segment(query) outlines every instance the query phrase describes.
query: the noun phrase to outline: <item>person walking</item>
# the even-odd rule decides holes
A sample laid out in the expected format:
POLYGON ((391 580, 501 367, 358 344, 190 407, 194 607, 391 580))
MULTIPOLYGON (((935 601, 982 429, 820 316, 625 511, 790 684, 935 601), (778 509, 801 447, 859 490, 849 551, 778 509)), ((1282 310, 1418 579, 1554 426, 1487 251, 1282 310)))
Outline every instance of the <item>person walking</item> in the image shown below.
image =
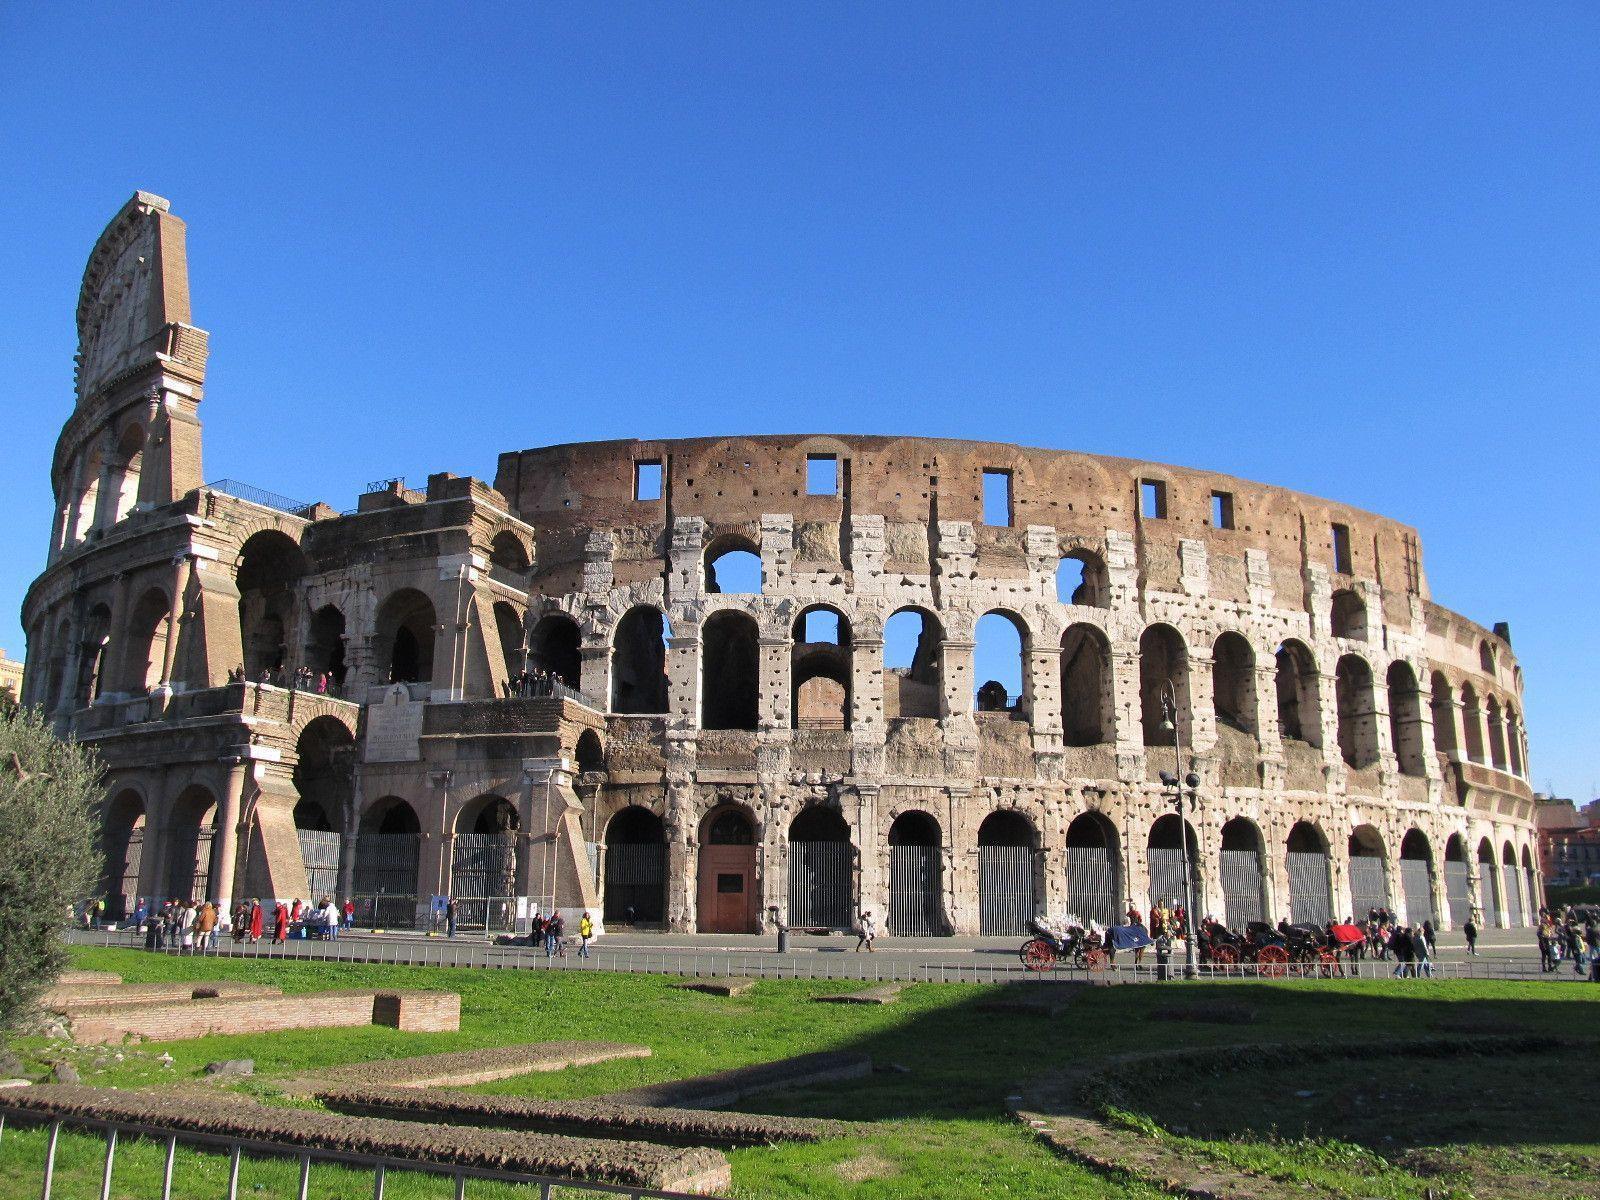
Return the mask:
POLYGON ((877 935, 876 924, 871 910, 861 913, 857 930, 858 934, 858 943, 855 949, 859 953, 863 947, 869 952, 873 952, 873 941, 877 935))
POLYGON ((1424 920, 1421 929, 1430 957, 1435 956, 1437 951, 1436 938, 1436 931, 1431 920, 1424 920))
POLYGON ((589 946, 593 936, 593 924, 589 912, 584 911, 580 919, 579 928, 580 948, 577 957, 584 958, 590 958, 589 946))
POLYGON ((1462 928, 1467 945, 1467 953, 1471 956, 1477 956, 1477 943, 1479 928, 1475 920, 1470 916, 1462 928))
POLYGON ((1433 977, 1434 973, 1432 958, 1432 949, 1425 927, 1413 927, 1411 942, 1415 962, 1414 973, 1417 977, 1433 977))
POLYGON ((1396 927, 1392 932, 1390 938, 1390 948, 1396 963, 1393 973, 1395 977, 1403 978, 1413 976, 1414 939, 1407 929, 1396 927))
POLYGON ((337 940, 340 924, 340 916, 339 911, 332 897, 325 897, 319 914, 324 928, 324 933, 327 940, 337 940))
POLYGON ((195 929, 197 910, 193 902, 185 901, 180 909, 179 918, 181 954, 192 954, 195 947, 195 929))
POLYGON ((273 942, 279 944, 286 942, 288 929, 288 909, 280 900, 275 902, 273 942))
POLYGON ((547 959, 557 956, 565 958, 564 929, 564 920, 558 909, 552 913, 547 923, 545 940, 547 955, 547 959))
POLYGON ((353 898, 347 898, 343 907, 344 923, 344 927, 348 930, 353 928, 356 910, 356 906, 353 898))
POLYGON ((454 938, 456 934, 459 911, 458 900, 452 895, 448 900, 446 907, 446 917, 447 937, 454 938))
POLYGON ((196 948, 201 955, 214 948, 215 929, 217 919, 215 907, 207 900, 200 908, 196 921, 196 948))
POLYGON ((249 939, 252 944, 259 942, 264 932, 264 911, 259 899, 252 899, 249 917, 249 939))

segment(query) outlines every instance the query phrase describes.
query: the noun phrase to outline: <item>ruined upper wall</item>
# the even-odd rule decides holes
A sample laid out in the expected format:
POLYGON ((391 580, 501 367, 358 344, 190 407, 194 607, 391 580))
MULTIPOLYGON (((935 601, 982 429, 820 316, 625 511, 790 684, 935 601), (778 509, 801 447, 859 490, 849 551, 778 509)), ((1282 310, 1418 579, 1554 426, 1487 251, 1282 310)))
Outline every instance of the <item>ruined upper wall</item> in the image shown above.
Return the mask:
POLYGON ((1427 594, 1419 538, 1410 526, 1342 504, 1216 473, 1126 459, 987 442, 869 436, 784 435, 725 438, 580 443, 502 454, 495 485, 541 536, 541 569, 568 559, 582 529, 657 531, 683 516, 704 518, 708 540, 726 532, 758 530, 763 513, 791 514, 801 537, 808 526, 820 529, 819 544, 848 517, 882 515, 891 559, 908 571, 927 559, 926 540, 938 521, 971 521, 985 568, 1003 574, 1009 558, 1021 565, 1023 532, 1029 525, 1053 527, 1064 543, 1094 547, 1113 529, 1138 539, 1147 585, 1159 591, 1176 586, 1180 539, 1206 542, 1217 575, 1236 563, 1237 590, 1243 592, 1245 550, 1265 551, 1282 597, 1300 593, 1306 565, 1319 564, 1335 576, 1332 525, 1350 528, 1351 576, 1374 580, 1392 597, 1427 594), (987 469, 1011 472, 1012 514, 1008 528, 983 524, 983 474, 987 469), (838 495, 806 495, 807 458, 814 455, 838 455, 838 495), (635 463, 660 461, 665 479, 661 500, 633 499, 635 463), (1141 516, 1138 491, 1143 480, 1165 485, 1167 508, 1164 520, 1141 516), (1232 498, 1232 529, 1212 525, 1212 495, 1220 491, 1232 498))

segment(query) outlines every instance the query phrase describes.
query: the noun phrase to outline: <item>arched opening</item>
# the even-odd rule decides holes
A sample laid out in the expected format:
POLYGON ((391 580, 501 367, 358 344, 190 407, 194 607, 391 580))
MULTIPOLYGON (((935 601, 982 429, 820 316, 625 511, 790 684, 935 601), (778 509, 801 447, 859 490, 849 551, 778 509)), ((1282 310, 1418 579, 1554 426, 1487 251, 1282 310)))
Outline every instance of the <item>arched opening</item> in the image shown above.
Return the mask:
POLYGON ((1338 723, 1338 740, 1342 758, 1349 767, 1360 769, 1376 763, 1378 755, 1373 678, 1371 669, 1365 660, 1356 655, 1345 655, 1339 659, 1336 670, 1336 692, 1338 723))
POLYGON ((887 835, 890 852, 890 885, 886 931, 892 936, 936 936, 947 932, 942 912, 941 833, 937 822, 929 813, 913 810, 896 816, 887 835))
POLYGON ((667 617, 653 606, 639 606, 629 610, 618 623, 614 636, 611 671, 612 712, 626 714, 665 714, 669 708, 667 664, 667 641, 671 635, 667 617))
POLYGON ((936 619, 927 611, 907 607, 892 614, 884 626, 884 701, 886 718, 937 718, 941 715, 942 689, 939 658, 942 630, 936 619))
POLYGON ((526 681, 521 677, 528 664, 522 615, 511 603, 497 600, 492 607, 496 635, 505 675, 505 690, 508 695, 521 695, 526 681))
POLYGON ((144 428, 135 422, 124 430, 109 464, 107 483, 111 490, 107 500, 110 523, 120 522, 133 512, 137 502, 142 470, 142 459, 145 442, 144 428))
POLYGON ((1063 635, 1061 661, 1061 690, 1063 710, 1063 735, 1065 743, 1072 746, 1088 746, 1113 741, 1113 693, 1110 670, 1110 647, 1104 633, 1095 626, 1080 623, 1070 626, 1063 635))
POLYGON ((1027 932, 1029 922, 1036 914, 1035 858, 1038 838, 1032 822, 1023 814, 1009 810, 990 813, 978 829, 979 869, 980 935, 1013 936, 1027 932))
POLYGON ((850 728, 853 643, 848 621, 837 610, 824 606, 812 606, 802 611, 794 623, 791 656, 791 711, 793 728, 839 730, 850 728))
POLYGON ((1122 892, 1116 829, 1106 817, 1096 812, 1085 812, 1074 819, 1068 828, 1065 841, 1066 895, 1067 913, 1083 923, 1095 922, 1105 925, 1116 924, 1122 892))
POLYGON ((297 741, 297 758, 292 779, 300 799, 293 813, 308 886, 307 902, 338 895, 343 823, 353 804, 354 739, 350 730, 337 718, 326 716, 313 719, 304 728, 297 741))
POLYGON ((100 450, 95 448, 82 463, 78 477, 80 484, 75 512, 72 521, 72 531, 69 543, 75 545, 82 542, 94 527, 97 519, 103 462, 100 450))
POLYGON ((1146 746, 1173 746, 1176 732, 1182 731, 1190 742, 1189 674, 1186 647, 1179 632, 1169 625, 1155 624, 1146 628, 1140 639, 1140 697, 1143 740, 1146 746), (1162 729, 1168 718, 1163 703, 1163 697, 1170 683, 1175 705, 1174 728, 1162 729))
POLYGON ((698 872, 698 927, 701 932, 750 933, 759 931, 758 894, 756 883, 756 840, 753 822, 747 810, 737 806, 725 805, 710 812, 702 822, 700 840, 698 872))
POLYGON ((128 625, 128 643, 125 664, 126 676, 121 690, 134 694, 146 693, 162 683, 170 620, 170 604, 168 596, 160 588, 151 588, 144 593, 132 609, 128 625))
POLYGON ((380 608, 377 623, 377 642, 381 658, 380 665, 391 683, 429 682, 433 679, 435 633, 438 623, 433 603, 425 594, 413 589, 402 589, 389 597, 380 608))
POLYGON ((1472 762, 1485 765, 1483 712, 1480 707, 1477 693, 1471 683, 1464 683, 1462 689, 1462 721, 1466 756, 1472 762))
POLYGON ((563 613, 547 613, 535 624, 530 638, 528 657, 530 669, 537 676, 541 673, 575 690, 580 687, 581 675, 580 630, 577 621, 563 613))
POLYGON ((1275 685, 1280 737, 1285 740, 1298 742, 1319 749, 1322 740, 1318 673, 1313 655, 1303 643, 1290 639, 1280 646, 1275 657, 1275 685))
POLYGON ((1400 854, 1400 880, 1405 909, 1404 918, 1408 923, 1419 924, 1425 921, 1438 925, 1439 916, 1435 908, 1433 894, 1433 856, 1428 838, 1420 830, 1413 828, 1408 831, 1402 840, 1400 854))
POLYGON ((1513 703, 1507 700, 1505 711, 1506 736, 1510 770, 1519 777, 1526 777, 1525 764, 1522 747, 1523 734, 1520 721, 1513 703))
POLYGON ((528 572, 531 564, 527 548, 521 539, 509 531, 504 530, 494 535, 490 545, 490 556, 491 576, 520 590, 526 590, 528 572))
POLYGON ((146 827, 146 808, 138 792, 127 789, 118 794, 107 807, 103 830, 103 868, 100 892, 106 899, 107 919, 120 922, 127 919, 137 906, 146 827))
POLYGON ((1025 713, 1025 680, 1028 631, 1020 617, 1005 611, 992 611, 979 618, 975 626, 974 678, 978 683, 975 694, 975 706, 978 712, 1007 712, 1019 717, 1025 713))
POLYGON ((1485 702, 1485 719, 1487 727, 1490 762, 1495 769, 1503 771, 1507 768, 1506 740, 1499 702, 1495 696, 1490 695, 1485 702))
POLYGON ((829 808, 809 807, 796 817, 789 829, 789 923, 794 927, 836 930, 853 928, 855 922, 852 907, 853 849, 847 824, 839 811, 829 808))
POLYGON ((486 793, 470 801, 458 814, 454 843, 451 894, 458 904, 457 926, 509 931, 514 925, 518 856, 518 814, 513 804, 501 796, 486 793))
POLYGON ((1420 687, 1410 664, 1398 660, 1390 664, 1387 674, 1387 685, 1391 742, 1400 773, 1421 778, 1425 773, 1425 748, 1420 687))
POLYGON ((1444 874, 1446 899, 1451 926, 1458 929, 1470 918, 1472 908, 1469 864, 1464 839, 1458 834, 1452 834, 1447 841, 1445 853, 1444 874))
POLYGON ((705 593, 714 594, 760 594, 763 589, 763 571, 758 546, 744 538, 723 538, 715 541, 706 548, 704 560, 705 593))
POLYGON ((1442 673, 1437 671, 1432 674, 1430 684, 1434 748, 1439 754, 1452 755, 1457 750, 1454 699, 1450 684, 1442 673))
POLYGON ((1367 640, 1367 606, 1359 593, 1349 588, 1333 592, 1331 610, 1331 633, 1333 637, 1359 641, 1367 640))
POLYGON ((1149 884, 1148 904, 1151 909, 1162 903, 1174 908, 1187 904, 1183 867, 1186 835, 1190 882, 1197 902, 1203 894, 1200 881, 1199 842, 1192 824, 1174 814, 1168 813, 1156 819, 1151 826, 1147 843, 1147 860, 1149 884))
POLYGON ((401 798, 389 796, 370 804, 361 819, 357 839, 352 883, 358 918, 363 924, 378 928, 412 928, 416 923, 421 836, 420 823, 413 806, 401 798))
POLYGON ((1502 891, 1505 903, 1508 926, 1512 928, 1521 928, 1526 922, 1526 913, 1524 902, 1522 883, 1518 875, 1516 855, 1511 843, 1506 841, 1502 848, 1502 891))
POLYGON ((1372 825, 1361 825, 1353 831, 1348 842, 1350 895, 1352 914, 1359 919, 1366 916, 1373 910, 1391 908, 1391 901, 1387 871, 1386 851, 1381 834, 1372 825))
POLYGON ((1258 731, 1254 652, 1247 640, 1237 632, 1228 631, 1219 636, 1213 648, 1213 707, 1218 724, 1255 737, 1258 731))
POLYGON ((1496 672, 1496 657, 1494 649, 1487 640, 1480 640, 1478 649, 1480 669, 1485 674, 1493 677, 1496 672))
POLYGON ((1534 923, 1541 900, 1538 874, 1529 848, 1525 845, 1521 850, 1522 865, 1524 882, 1526 887, 1527 909, 1530 924, 1534 923))
POLYGON ((343 611, 329 603, 316 610, 310 621, 306 651, 306 665, 317 678, 315 685, 320 691, 325 676, 327 690, 337 695, 342 695, 347 676, 346 653, 346 623, 343 611))
POLYGON ((1266 880, 1263 837, 1253 821, 1240 817, 1229 820, 1221 829, 1220 868, 1226 923, 1230 928, 1243 930, 1250 921, 1267 921, 1266 880))
POLYGON ((103 693, 110 640, 111 611, 108 605, 102 603, 92 607, 85 616, 79 656, 79 676, 75 692, 74 709, 81 709, 90 705, 103 693))
POLYGON ((577 740, 574 750, 575 759, 580 775, 602 772, 606 769, 604 748, 599 735, 594 729, 584 730, 577 740))
POLYGON ((1488 922, 1499 922, 1505 919, 1508 912, 1507 898, 1504 891, 1502 874, 1498 866, 1494 850, 1488 838, 1480 840, 1477 852, 1478 868, 1478 904, 1485 909, 1488 922))
MULTIPOLYGON (((167 831, 167 860, 166 899, 195 900, 208 898, 213 869, 213 849, 216 802, 212 792, 200 785, 191 785, 182 792, 173 804, 167 831)), ((230 897, 219 897, 225 903, 230 897)))
POLYGON ((1107 573, 1103 561, 1092 551, 1077 549, 1069 552, 1060 559, 1056 574, 1056 590, 1059 603, 1100 608, 1108 607, 1109 602, 1109 590, 1107 573))
POLYGON ((640 806, 628 806, 614 815, 606 826, 603 913, 605 921, 620 924, 661 924, 665 915, 667 845, 663 823, 657 815, 640 806))
POLYGON ((1290 894, 1290 919, 1293 923, 1323 926, 1334 919, 1332 911, 1330 860, 1328 843, 1318 826, 1308 822, 1298 822, 1290 831, 1286 844, 1286 863, 1290 894))
POLYGON ((302 549, 286 534, 269 530, 253 534, 241 548, 236 580, 240 596, 239 611, 246 678, 257 679, 264 670, 276 678, 288 665, 288 634, 294 626, 297 590, 307 567, 302 549))
POLYGON ((702 726, 706 729, 732 729, 755 730, 759 725, 759 631, 755 619, 746 613, 722 609, 707 618, 702 627, 702 726))

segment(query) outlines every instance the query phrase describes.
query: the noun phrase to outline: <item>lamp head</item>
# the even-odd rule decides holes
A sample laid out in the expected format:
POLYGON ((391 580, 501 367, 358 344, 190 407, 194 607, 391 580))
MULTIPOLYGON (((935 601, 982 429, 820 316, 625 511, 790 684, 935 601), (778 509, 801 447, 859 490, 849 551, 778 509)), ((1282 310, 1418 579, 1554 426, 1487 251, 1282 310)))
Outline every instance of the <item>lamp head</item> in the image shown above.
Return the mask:
POLYGON ((1176 787, 1178 783, 1178 779, 1173 773, 1165 771, 1161 771, 1158 773, 1161 784, 1166 787, 1176 787))
POLYGON ((1193 789, 1198 788, 1201 782, 1200 777, 1196 774, 1191 772, 1185 776, 1184 782, 1186 787, 1193 789))

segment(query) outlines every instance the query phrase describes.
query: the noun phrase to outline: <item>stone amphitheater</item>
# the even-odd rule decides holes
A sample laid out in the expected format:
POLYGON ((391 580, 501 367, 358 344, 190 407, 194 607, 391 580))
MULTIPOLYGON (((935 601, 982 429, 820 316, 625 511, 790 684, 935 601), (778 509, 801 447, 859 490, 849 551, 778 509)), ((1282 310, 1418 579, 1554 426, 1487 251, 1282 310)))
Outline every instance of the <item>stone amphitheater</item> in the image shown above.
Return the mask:
POLYGON ((536 905, 679 931, 756 932, 774 907, 794 927, 847 928, 870 909, 896 934, 1012 934, 1036 911, 1106 920, 1126 904, 1181 897, 1186 843, 1200 909, 1229 920, 1325 920, 1383 905, 1413 920, 1523 925, 1540 902, 1520 673, 1505 624, 1487 629, 1432 602, 1414 529, 1337 503, 1196 469, 991 443, 876 436, 761 436, 570 444, 501 454, 492 483, 448 473, 373 484, 348 512, 203 475, 200 415, 209 336, 191 323, 183 225, 163 198, 138 192, 94 244, 78 305, 76 400, 51 465, 56 512, 47 565, 26 596, 27 700, 108 762, 104 888, 115 916, 147 896, 353 897, 364 925, 421 926, 454 894, 464 924, 510 929, 536 905), (1199 779, 1180 799, 1161 775, 1199 779))

